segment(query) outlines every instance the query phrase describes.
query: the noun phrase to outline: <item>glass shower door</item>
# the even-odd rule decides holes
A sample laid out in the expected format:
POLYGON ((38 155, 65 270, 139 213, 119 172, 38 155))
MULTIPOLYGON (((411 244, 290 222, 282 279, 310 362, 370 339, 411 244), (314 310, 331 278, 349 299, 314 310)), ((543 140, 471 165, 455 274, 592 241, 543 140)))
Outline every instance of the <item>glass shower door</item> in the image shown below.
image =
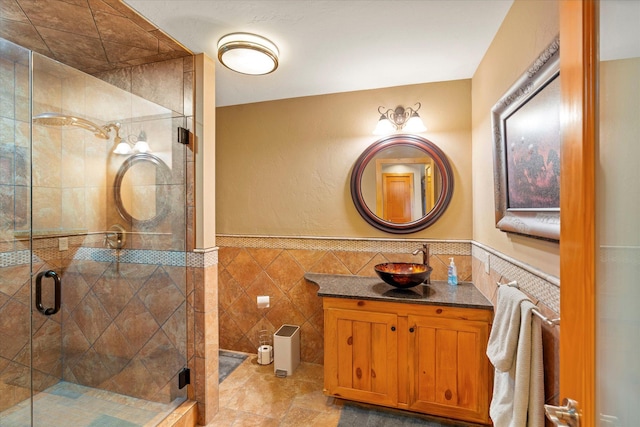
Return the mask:
POLYGON ((56 282, 47 273, 53 270, 61 279, 60 310, 54 314, 33 310, 33 384, 38 393, 33 399, 33 425, 46 425, 55 413, 69 425, 154 425, 186 398, 186 388, 179 389, 179 372, 186 367, 185 173, 185 146, 177 142, 178 126, 184 126, 185 118, 168 109, 44 57, 33 54, 33 201, 34 289, 38 293, 38 277, 42 277, 41 290, 44 307, 57 307, 56 282), (91 123, 71 126, 48 119, 53 114, 80 118, 91 123), (95 128, 106 132, 106 140, 95 128))
POLYGON ((0 425, 4 426, 8 417, 19 410, 30 412, 31 380, 31 327, 31 294, 30 267, 31 257, 30 234, 30 118, 30 51, 0 38, 0 321, 0 425))
POLYGON ((184 178, 185 146, 177 142, 178 126, 184 126, 185 119, 179 114, 90 76, 34 53, 33 58, 32 205, 33 225, 33 289, 37 309, 40 295, 41 307, 33 312, 33 401, 33 425, 48 425, 51 419, 62 419, 66 425, 154 425, 186 398, 186 389, 178 386, 179 372, 186 367, 185 183, 184 178))
POLYGON ((186 388, 179 386, 180 372, 186 368, 186 304, 185 146, 177 141, 178 127, 185 127, 186 119, 180 114, 42 56, 0 39, 0 220, 0 426, 99 425, 156 425, 186 398, 186 388), (130 149, 116 152, 119 142, 130 149))

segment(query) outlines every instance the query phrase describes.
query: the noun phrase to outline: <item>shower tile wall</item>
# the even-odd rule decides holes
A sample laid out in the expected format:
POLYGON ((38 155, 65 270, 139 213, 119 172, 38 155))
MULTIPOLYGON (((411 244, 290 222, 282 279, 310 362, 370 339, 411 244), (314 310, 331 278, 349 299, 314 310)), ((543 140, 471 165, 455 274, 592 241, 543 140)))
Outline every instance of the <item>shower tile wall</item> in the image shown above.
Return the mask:
POLYGON ((30 222, 28 201, 29 195, 29 131, 30 125, 28 52, 0 39, 0 320, 0 397, 0 411, 30 396, 30 377, 28 356, 30 351, 30 274, 28 245, 16 238, 15 232, 29 229, 30 222))
MULTIPOLYGON (((81 247, 83 242, 79 242, 81 246, 71 248, 55 261, 60 267, 64 284, 62 317, 64 326, 62 332, 63 380, 141 398, 166 403, 181 395, 177 387, 177 373, 186 363, 186 332, 185 328, 187 287, 184 268, 161 265, 123 263, 116 260, 109 262, 79 259, 74 259, 74 251, 81 247)), ((41 243, 54 246, 41 250, 55 256, 57 242, 49 240, 41 243)))
POLYGON ((29 342, 30 332, 30 314, 29 305, 30 293, 29 264, 16 266, 2 266, 2 279, 0 283, 0 315, 3 320, 0 324, 0 382, 0 411, 30 397, 31 378, 29 370, 29 360, 24 360, 30 350, 29 342))
POLYGON ((26 203, 28 199, 29 173, 29 132, 30 112, 28 107, 29 91, 29 71, 26 57, 20 58, 17 53, 18 58, 0 58, 0 183, 2 187, 0 191, 0 238, 1 244, 0 248, 3 252, 15 249, 14 242, 14 230, 28 230, 29 224, 29 219, 28 215, 29 207, 26 203))

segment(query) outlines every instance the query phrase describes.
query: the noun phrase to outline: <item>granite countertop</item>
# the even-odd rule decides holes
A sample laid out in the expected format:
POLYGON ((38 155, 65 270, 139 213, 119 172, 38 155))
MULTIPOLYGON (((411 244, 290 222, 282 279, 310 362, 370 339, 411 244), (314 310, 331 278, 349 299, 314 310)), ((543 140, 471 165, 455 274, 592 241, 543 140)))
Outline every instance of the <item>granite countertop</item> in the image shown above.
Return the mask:
POLYGON ((411 303, 415 304, 438 305, 493 310, 493 304, 470 282, 462 282, 455 286, 443 281, 433 281, 428 285, 420 285, 407 289, 398 289, 387 284, 377 277, 371 277, 306 273, 303 277, 319 286, 318 297, 330 297, 411 303))

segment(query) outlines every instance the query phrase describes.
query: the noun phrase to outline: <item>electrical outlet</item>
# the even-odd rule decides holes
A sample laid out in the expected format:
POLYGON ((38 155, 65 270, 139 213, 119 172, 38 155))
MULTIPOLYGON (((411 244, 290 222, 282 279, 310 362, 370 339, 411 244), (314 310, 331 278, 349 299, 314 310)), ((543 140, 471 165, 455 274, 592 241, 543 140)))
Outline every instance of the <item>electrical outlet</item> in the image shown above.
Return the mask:
POLYGON ((485 265, 485 273, 488 274, 490 273, 490 254, 487 254, 487 259, 485 265))
POLYGON ((61 239, 60 237, 58 241, 59 245, 59 251, 65 251, 69 249, 68 242, 68 237, 62 237, 61 239))

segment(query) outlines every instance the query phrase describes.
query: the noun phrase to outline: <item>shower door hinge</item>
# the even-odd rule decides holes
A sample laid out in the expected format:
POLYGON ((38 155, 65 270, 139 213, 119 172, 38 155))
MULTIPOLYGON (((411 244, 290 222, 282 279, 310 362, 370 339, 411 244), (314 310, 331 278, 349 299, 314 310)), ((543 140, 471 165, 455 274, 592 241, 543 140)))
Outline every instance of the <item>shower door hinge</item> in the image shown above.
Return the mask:
POLYGON ((190 133, 188 129, 180 127, 178 127, 178 142, 185 145, 188 145, 190 141, 190 133))
POLYGON ((186 368, 183 369, 183 370, 179 372, 179 377, 178 375, 179 383, 179 389, 183 389, 186 385, 190 384, 190 369, 186 368))

